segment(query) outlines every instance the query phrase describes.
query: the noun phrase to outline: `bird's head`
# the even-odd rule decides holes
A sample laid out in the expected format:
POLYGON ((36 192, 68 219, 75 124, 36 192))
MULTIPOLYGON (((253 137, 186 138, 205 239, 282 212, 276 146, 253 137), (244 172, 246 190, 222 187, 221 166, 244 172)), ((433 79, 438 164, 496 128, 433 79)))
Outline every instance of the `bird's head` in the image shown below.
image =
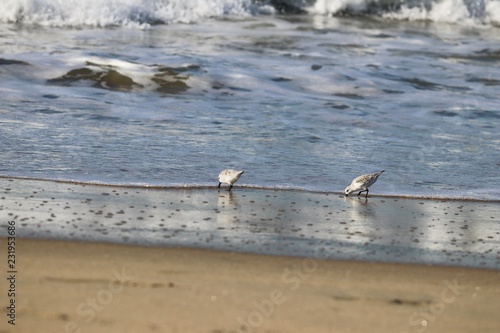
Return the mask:
POLYGON ((351 193, 351 189, 350 186, 347 186, 344 191, 344 192, 346 196, 346 197, 351 193))

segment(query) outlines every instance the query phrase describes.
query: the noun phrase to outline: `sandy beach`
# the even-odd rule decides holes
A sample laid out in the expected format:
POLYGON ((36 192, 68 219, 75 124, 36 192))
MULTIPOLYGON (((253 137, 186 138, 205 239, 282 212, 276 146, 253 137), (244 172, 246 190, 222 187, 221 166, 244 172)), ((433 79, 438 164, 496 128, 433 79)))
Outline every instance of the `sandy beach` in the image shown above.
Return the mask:
POLYGON ((469 333, 500 333, 500 0, 46 0, 0 0, 0 333, 469 333), (380 175, 358 188, 359 175, 380 175), (221 177, 227 170, 240 170, 241 178, 221 177))
POLYGON ((500 308, 500 271, 431 266, 339 261, 245 254, 182 248, 158 248, 41 240, 18 240, 18 295, 16 327, 7 324, 4 316, 1 332, 270 332, 497 332, 500 327, 498 316, 500 308))
POLYGON ((4 316, 0 332, 266 332, 499 332, 500 292, 498 202, 414 199, 373 196, 367 198, 345 198, 338 194, 236 187, 231 193, 214 188, 147 188, 111 186, 3 178, 0 207, 2 256, 7 258, 10 231, 15 228, 15 274, 6 269, 0 292, 6 294, 14 287, 15 296, 1 299, 4 316), (15 312, 15 326, 8 323, 11 311, 15 312), (14 298, 15 311, 7 307, 14 298))

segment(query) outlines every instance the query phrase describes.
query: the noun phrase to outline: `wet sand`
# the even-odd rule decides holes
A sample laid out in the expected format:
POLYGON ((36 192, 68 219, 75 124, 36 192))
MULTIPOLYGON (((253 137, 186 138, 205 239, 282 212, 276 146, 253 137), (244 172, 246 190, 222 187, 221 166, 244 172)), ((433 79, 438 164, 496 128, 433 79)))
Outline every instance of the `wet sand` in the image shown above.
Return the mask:
MULTIPOLYGON (((138 247, 121 245, 20 239, 18 243, 17 255, 19 259, 17 282, 18 297, 16 326, 7 325, 4 314, 1 332, 285 332, 497 332, 500 328, 500 271, 435 266, 339 261, 236 253, 183 248, 138 247)), ((0 287, 5 290, 5 282, 0 287)))
MULTIPOLYGON (((156 246, 179 246, 264 254, 327 258, 334 259, 433 264, 500 269, 500 203, 492 202, 383 197, 375 195, 368 197, 345 197, 339 194, 284 190, 246 188, 237 186, 230 192, 215 187, 195 188, 160 188, 101 186, 15 179, 0 179, 0 220, 3 224, 10 220, 16 221, 18 237, 103 242, 156 246)), ((0 228, 0 236, 5 235, 5 229, 0 228)))

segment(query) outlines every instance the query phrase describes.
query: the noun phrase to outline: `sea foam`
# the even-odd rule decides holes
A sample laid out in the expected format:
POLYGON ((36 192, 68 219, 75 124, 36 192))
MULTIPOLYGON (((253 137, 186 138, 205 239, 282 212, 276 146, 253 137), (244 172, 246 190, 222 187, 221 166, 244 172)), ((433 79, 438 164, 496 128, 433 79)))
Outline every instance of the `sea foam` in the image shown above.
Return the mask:
POLYGON ((94 26, 98 27, 115 26, 130 26, 144 28, 152 24, 171 23, 192 23, 208 17, 227 15, 248 15, 251 9, 251 0, 171 0, 167 1, 163 0, 105 0, 81 1, 71 0, 67 1, 59 0, 8 0, 0 3, 0 22, 9 23, 35 24, 45 26, 61 27, 76 26, 94 26))
POLYGON ((210 18, 227 16, 238 17, 248 17, 255 14, 271 15, 293 9, 316 15, 374 15, 380 18, 395 20, 427 21, 463 24, 500 25, 500 2, 484 0, 315 0, 286 0, 282 1, 266 0, 96 0, 68 0, 7 0, 0 3, 0 23, 11 23, 57 27, 77 27, 86 26, 99 27, 120 26, 133 27, 145 29, 155 24, 194 23, 210 18))

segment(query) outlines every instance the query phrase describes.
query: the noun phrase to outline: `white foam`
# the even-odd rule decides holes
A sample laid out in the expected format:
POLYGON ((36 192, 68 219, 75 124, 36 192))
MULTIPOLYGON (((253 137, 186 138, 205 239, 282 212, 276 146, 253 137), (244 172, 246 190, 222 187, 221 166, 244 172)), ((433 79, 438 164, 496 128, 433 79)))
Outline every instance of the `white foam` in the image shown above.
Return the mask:
MULTIPOLYGON (((145 29, 156 23, 195 23, 208 18, 228 15, 244 17, 257 13, 271 15, 276 13, 276 9, 270 5, 268 1, 244 0, 2 0, 0 4, 0 23, 18 23, 57 27, 74 27, 87 26, 98 27, 121 26, 145 29)), ((346 12, 353 14, 375 14, 389 19, 406 20, 426 20, 435 22, 500 25, 500 1, 478 0, 318 0, 284 0, 290 5, 303 8, 312 14, 334 15, 346 12)))
POLYGON ((500 1, 476 0, 404 0, 401 1, 391 0, 318 0, 306 10, 312 14, 333 15, 348 12, 354 14, 376 13, 384 18, 400 20, 419 21, 427 21, 464 24, 468 25, 485 24, 500 25, 500 1))
POLYGON ((309 12, 315 14, 336 14, 343 10, 349 9, 355 11, 363 11, 367 9, 367 4, 365 0, 317 0, 314 5, 307 9, 309 12))
POLYGON ((35 24, 46 26, 64 27, 69 26, 94 26, 98 27, 113 26, 128 26, 144 28, 155 22, 170 23, 182 22, 187 23, 195 22, 204 18, 225 15, 248 15, 252 7, 251 0, 131 0, 5 0, 0 3, 0 23, 16 23, 35 24))
POLYGON ((486 21, 493 25, 500 25, 500 1, 487 1, 485 5, 485 13, 486 21))
POLYGON ((475 23, 465 4, 462 0, 444 0, 433 4, 430 10, 423 6, 411 7, 407 5, 403 5, 399 11, 386 13, 382 17, 393 19, 415 21, 430 21, 448 23, 469 23, 467 24, 475 23))

